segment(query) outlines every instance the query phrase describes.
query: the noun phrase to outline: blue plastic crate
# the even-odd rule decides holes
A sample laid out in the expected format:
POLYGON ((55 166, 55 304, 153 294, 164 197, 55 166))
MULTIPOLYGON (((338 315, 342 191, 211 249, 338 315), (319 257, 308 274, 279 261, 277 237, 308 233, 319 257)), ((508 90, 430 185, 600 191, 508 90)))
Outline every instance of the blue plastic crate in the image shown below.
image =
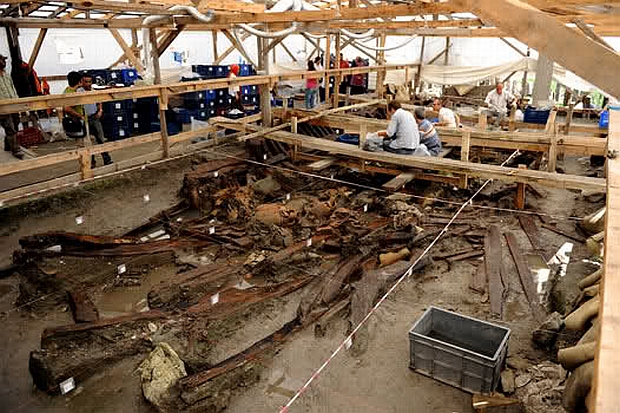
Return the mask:
POLYGON ((200 120, 207 120, 209 117, 209 112, 206 108, 202 110, 198 110, 190 111, 190 116, 195 119, 200 120))
POLYGON ((127 69, 122 69, 119 71, 121 81, 126 85, 133 85, 138 78, 138 74, 136 69, 132 68, 125 68, 127 69))
POLYGON ((253 66, 250 64, 240 64, 239 67, 239 76, 252 76, 255 72, 253 66))
POLYGON ((105 137, 110 140, 118 140, 127 138, 131 136, 132 128, 130 124, 122 125, 118 125, 105 122, 103 125, 104 133, 105 137))
MULTIPOLYGON (((282 99, 277 98, 273 100, 274 106, 276 106, 283 107, 284 103, 284 100, 282 99)), ((288 101, 288 106, 289 108, 293 108, 294 107, 294 103, 292 98, 289 98, 288 101)))
POLYGON ((524 114, 524 123, 542 124, 546 124, 550 114, 550 110, 538 110, 531 107, 527 107, 524 114))
POLYGON ((133 104, 132 100, 123 100, 121 101, 103 102, 102 107, 104 114, 128 113, 132 112, 133 108, 133 104))
POLYGON ((259 94, 259 87, 256 85, 245 85, 241 87, 241 94, 244 95, 255 95, 259 94))
POLYGON ((207 110, 207 118, 209 118, 217 116, 217 112, 216 108, 210 108, 208 109, 207 110))
POLYGON ((260 97, 256 95, 242 95, 241 98, 241 103, 244 105, 259 105, 260 103, 260 97))
MULTIPOLYGON (((177 122, 182 124, 186 124, 191 123, 191 114, 194 112, 185 108, 175 108, 173 109, 174 115, 174 119, 177 122)), ((173 119, 169 119, 172 121, 173 119)))
POLYGON ((230 69, 230 67, 228 66, 218 65, 220 66, 215 66, 215 72, 214 77, 217 78, 225 78, 228 76, 230 69))
POLYGON ((206 101, 213 101, 217 98, 217 94, 216 90, 206 90, 205 93, 205 97, 206 101))

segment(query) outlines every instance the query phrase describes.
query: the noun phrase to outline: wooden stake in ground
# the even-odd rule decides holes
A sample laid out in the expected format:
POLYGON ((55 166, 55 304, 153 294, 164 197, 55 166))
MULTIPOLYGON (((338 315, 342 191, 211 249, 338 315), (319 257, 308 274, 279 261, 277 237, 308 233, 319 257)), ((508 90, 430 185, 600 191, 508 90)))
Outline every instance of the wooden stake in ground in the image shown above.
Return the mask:
POLYGON ((503 303, 504 287, 501 279, 502 261, 502 251, 499 225, 491 225, 485 239, 484 245, 485 255, 485 267, 489 285, 489 297, 491 308, 491 312, 495 315, 503 319, 503 303))

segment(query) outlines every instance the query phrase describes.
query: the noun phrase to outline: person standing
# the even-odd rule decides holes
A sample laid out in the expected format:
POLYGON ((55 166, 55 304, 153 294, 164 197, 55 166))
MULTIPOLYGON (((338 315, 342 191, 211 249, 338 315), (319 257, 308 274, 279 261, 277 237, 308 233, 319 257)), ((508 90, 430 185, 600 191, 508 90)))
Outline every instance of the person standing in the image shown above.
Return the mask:
MULTIPOLYGON (((87 104, 83 105, 86 118, 88 122, 89 130, 90 134, 94 137, 97 144, 102 144, 106 141, 101 121, 103 112, 101 103, 94 104, 87 104)), ((76 91, 92 91, 92 76, 88 74, 83 74, 81 82, 82 87, 76 91)), ((108 152, 103 152, 101 153, 103 160, 105 166, 113 163, 113 162, 108 152)), ((95 155, 92 155, 91 162, 91 168, 95 168, 96 164, 95 155)))
MULTIPOLYGON (((314 109, 318 90, 318 81, 316 77, 311 76, 307 76, 306 78, 305 101, 305 105, 306 109, 314 109)), ((307 67, 308 71, 316 71, 315 66, 313 60, 308 60, 307 67)))
POLYGON ((509 93, 504 91, 504 84, 498 81, 495 88, 489 92, 485 100, 486 105, 489 109, 487 111, 489 115, 496 117, 494 125, 496 127, 500 127, 502 121, 506 116, 508 110, 507 107, 513 102, 514 98, 509 93))
POLYGON ((442 102, 439 98, 435 98, 433 105, 433 110, 438 112, 438 122, 436 122, 436 126, 444 126, 453 128, 457 128, 458 125, 455 114, 451 109, 444 107, 442 102))
POLYGON ((417 124, 412 113, 401 108, 400 102, 392 100, 388 103, 387 110, 388 119, 390 120, 387 130, 378 132, 378 136, 384 137, 383 144, 383 149, 388 152, 406 155, 424 155, 429 153, 423 148, 418 149, 420 142, 420 137, 417 124))
MULTIPOLYGON (((4 150, 12 153, 13 156, 19 159, 23 159, 24 155, 21 151, 17 141, 17 130, 20 119, 19 114, 5 114, 0 116, 0 125, 4 130, 5 134, 4 143, 4 150)), ((0 99, 17 99, 18 96, 11 77, 6 71, 6 56, 0 54, 0 99)))
MULTIPOLYGON (((317 105, 321 104, 325 99, 325 76, 321 76, 321 77, 318 83, 318 98, 317 105)), ((317 56, 314 61, 315 70, 318 71, 322 71, 325 69, 324 68, 321 56, 317 56)))
MULTIPOLYGON (((346 94, 347 87, 349 86, 350 82, 350 75, 346 75, 348 76, 341 76, 342 81, 340 84, 339 92, 342 94, 346 94)), ((343 53, 340 53, 340 59, 339 68, 342 69, 347 69, 351 66, 350 65, 349 61, 344 59, 343 53)))
MULTIPOLYGON (((354 74, 351 78, 351 94, 362 94, 367 93, 366 86, 367 85, 366 78, 367 74, 354 74)), ((354 67, 362 67, 367 66, 366 62, 359 56, 356 56, 354 63, 354 67)))
POLYGON ((441 140, 437 131, 431 122, 425 118, 424 108, 416 108, 414 112, 414 116, 418 125, 418 128, 420 136, 420 141, 419 152, 423 152, 425 151, 429 154, 426 156, 438 156, 442 149, 441 140))

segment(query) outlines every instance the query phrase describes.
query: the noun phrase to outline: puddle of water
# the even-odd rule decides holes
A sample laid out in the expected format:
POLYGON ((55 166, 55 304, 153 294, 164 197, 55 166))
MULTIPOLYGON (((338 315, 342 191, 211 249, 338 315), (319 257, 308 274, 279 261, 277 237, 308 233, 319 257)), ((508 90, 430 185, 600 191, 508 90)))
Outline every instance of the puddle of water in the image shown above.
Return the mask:
POLYGON ((95 304, 97 307, 102 317, 106 318, 128 313, 144 311, 148 309, 147 302, 147 295, 153 286, 176 275, 177 269, 173 262, 157 268, 142 276, 141 285, 128 287, 118 287, 110 286, 103 291, 100 297, 95 304))

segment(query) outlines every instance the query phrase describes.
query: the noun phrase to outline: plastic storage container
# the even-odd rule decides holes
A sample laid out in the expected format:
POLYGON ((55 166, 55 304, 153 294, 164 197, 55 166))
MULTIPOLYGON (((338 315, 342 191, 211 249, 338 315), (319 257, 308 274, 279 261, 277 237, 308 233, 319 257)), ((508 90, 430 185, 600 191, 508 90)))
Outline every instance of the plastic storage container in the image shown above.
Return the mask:
POLYGON ((549 110, 538 110, 531 107, 527 107, 524 114, 524 122, 527 123, 542 124, 546 124, 551 111, 549 110))
POLYGON ((501 370, 506 357, 510 329, 497 325, 431 306, 414 325, 409 332, 410 348, 411 354, 410 367, 417 372, 469 392, 478 393, 492 393, 499 383, 501 370))

